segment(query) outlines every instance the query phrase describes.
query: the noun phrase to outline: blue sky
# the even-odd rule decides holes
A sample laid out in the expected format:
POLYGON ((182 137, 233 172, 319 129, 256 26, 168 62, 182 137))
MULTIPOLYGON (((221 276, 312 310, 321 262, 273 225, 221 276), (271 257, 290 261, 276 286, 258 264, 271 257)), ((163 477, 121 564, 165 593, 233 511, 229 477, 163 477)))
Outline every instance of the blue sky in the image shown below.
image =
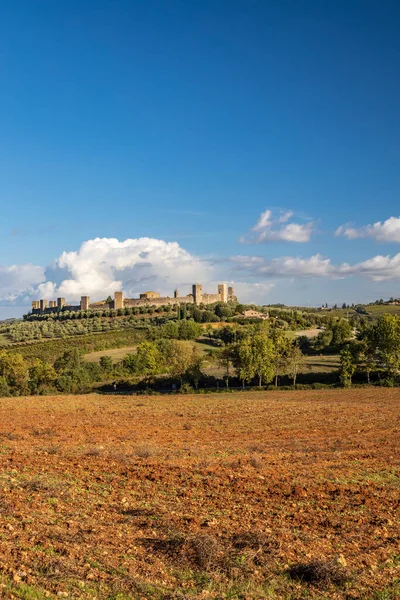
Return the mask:
MULTIPOLYGON (((152 1, 4 0, 0 8, 0 304, 25 305, 39 293, 56 294, 62 289, 72 296, 88 291, 96 298, 107 284, 120 283, 129 294, 139 292, 144 278, 166 291, 202 276, 212 284, 219 279, 237 283, 245 300, 292 303, 351 302, 399 295, 400 260, 396 260, 400 241, 399 219, 400 59, 400 8, 397 2, 341 1, 152 1), (91 283, 87 270, 102 270, 96 257, 84 258, 80 245, 95 238, 138 239, 144 237, 163 242, 176 242, 195 264, 210 266, 206 274, 203 269, 165 274, 161 263, 152 263, 152 249, 157 243, 144 243, 148 270, 142 280, 138 273, 138 259, 130 244, 119 251, 128 253, 122 274, 114 265, 115 255, 96 250, 108 265, 106 274, 91 283), (289 240, 283 228, 288 223, 311 228, 307 240, 289 240), (306 261, 316 255, 321 257, 316 270, 301 261, 288 268, 287 258, 306 261), (272 212, 265 229, 249 233, 267 210, 272 212), (257 257, 263 268, 255 268, 237 256, 257 257), (353 231, 334 236, 338 227, 351 222, 353 231), (59 262, 63 252, 74 253, 66 266, 59 262), (360 229, 381 221, 382 228, 360 229), (377 256, 389 257, 370 263, 377 256)), ((165 261, 181 260, 165 247, 165 261)))

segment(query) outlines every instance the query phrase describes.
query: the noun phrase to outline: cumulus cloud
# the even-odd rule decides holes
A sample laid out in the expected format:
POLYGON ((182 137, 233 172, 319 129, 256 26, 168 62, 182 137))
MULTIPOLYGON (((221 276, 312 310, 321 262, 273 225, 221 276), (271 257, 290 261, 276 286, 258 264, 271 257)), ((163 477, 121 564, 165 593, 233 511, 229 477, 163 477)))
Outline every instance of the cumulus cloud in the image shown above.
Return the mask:
POLYGON ((379 255, 367 260, 352 265, 345 263, 334 265, 330 259, 317 254, 308 258, 290 257, 280 257, 269 260, 259 257, 238 256, 231 259, 237 269, 253 277, 264 278, 310 278, 327 277, 337 279, 352 276, 364 277, 374 281, 380 281, 400 279, 400 252, 392 257, 388 255, 384 256, 379 255))
POLYGON ((344 264, 341 268, 343 275, 355 275, 365 277, 374 281, 383 281, 387 280, 400 279, 400 252, 392 257, 389 255, 378 255, 370 259, 351 265, 344 264))
POLYGON ((10 295, 10 300, 33 294, 38 298, 54 298, 59 295, 70 301, 76 301, 83 295, 89 295, 94 299, 101 299, 113 294, 115 290, 123 290, 129 297, 150 288, 172 296, 175 285, 185 286, 182 292, 189 293, 189 284, 199 281, 207 281, 214 280, 214 265, 191 254, 176 243, 150 238, 127 239, 123 241, 112 238, 97 238, 83 242, 77 251, 64 252, 46 269, 29 265, 21 267, 5 267, 0 273, 0 299, 4 302, 10 295))
POLYGON ((289 257, 280 257, 268 260, 261 257, 247 256, 239 256, 231 258, 237 268, 250 273, 255 277, 284 277, 288 278, 293 277, 312 277, 335 276, 336 270, 329 258, 325 258, 318 254, 309 258, 289 257))
POLYGON ((77 299, 84 294, 103 298, 121 288, 128 295, 132 295, 150 287, 171 296, 175 285, 186 285, 196 281, 208 280, 213 273, 213 266, 192 255, 175 242, 168 242, 152 238, 127 239, 123 241, 112 238, 97 238, 83 243, 77 251, 65 252, 56 260, 52 270, 53 281, 46 283, 48 293, 56 294, 71 299, 77 299), (64 277, 57 286, 57 270, 64 277))
POLYGON ((274 217, 272 211, 268 209, 261 214, 256 224, 247 235, 242 236, 239 241, 242 243, 254 243, 258 244, 276 241, 281 241, 303 243, 310 240, 314 227, 314 222, 310 222, 302 224, 290 221, 295 213, 291 211, 282 212, 280 216, 274 217))
POLYGON ((374 239, 379 242, 393 242, 400 243, 400 217, 393 217, 393 216, 382 222, 380 221, 373 224, 369 224, 358 228, 355 228, 347 224, 346 225, 342 225, 336 230, 335 235, 347 237, 348 239, 367 238, 374 239))
POLYGON ((256 282, 256 283, 236 281, 229 284, 234 286, 235 294, 241 303, 258 304, 262 304, 266 303, 267 297, 275 286, 275 282, 256 282))

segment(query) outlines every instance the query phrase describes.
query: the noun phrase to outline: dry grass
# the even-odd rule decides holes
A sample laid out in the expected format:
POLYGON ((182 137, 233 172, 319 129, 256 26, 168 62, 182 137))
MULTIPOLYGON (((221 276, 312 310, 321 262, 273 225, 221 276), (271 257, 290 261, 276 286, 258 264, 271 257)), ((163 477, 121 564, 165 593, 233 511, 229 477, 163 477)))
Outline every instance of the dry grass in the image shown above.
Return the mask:
POLYGON ((128 354, 135 354, 137 346, 131 346, 111 349, 94 352, 88 353, 84 355, 84 360, 88 362, 99 362, 101 357, 106 356, 110 356, 114 364, 121 361, 128 354))
POLYGON ((349 576, 345 568, 333 560, 328 561, 316 560, 311 562, 295 565, 289 568, 288 572, 291 578, 305 582, 325 586, 331 583, 335 585, 343 586, 349 580, 349 576))

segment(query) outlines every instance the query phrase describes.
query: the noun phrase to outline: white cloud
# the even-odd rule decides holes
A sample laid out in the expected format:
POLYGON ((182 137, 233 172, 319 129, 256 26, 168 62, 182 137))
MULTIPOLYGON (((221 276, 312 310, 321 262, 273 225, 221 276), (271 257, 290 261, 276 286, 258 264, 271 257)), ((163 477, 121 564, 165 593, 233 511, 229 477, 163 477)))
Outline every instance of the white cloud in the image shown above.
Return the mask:
POLYGON ((238 269, 244 270, 250 273, 255 277, 298 277, 302 278, 307 277, 335 276, 335 268, 329 259, 317 254, 309 258, 289 257, 281 257, 268 260, 261 257, 255 257, 241 256, 233 257, 232 260, 238 269))
POLYGON ((369 238, 374 239, 379 242, 393 242, 400 243, 400 217, 394 217, 392 216, 383 222, 379 221, 373 224, 369 224, 358 228, 351 227, 349 224, 342 225, 336 230, 335 235, 347 237, 349 240, 360 238, 369 238))
POLYGON ((308 258, 290 257, 281 257, 269 260, 259 257, 236 256, 231 259, 237 269, 255 278, 311 278, 328 277, 332 279, 337 279, 352 276, 359 276, 375 281, 380 281, 400 279, 400 252, 392 257, 388 255, 384 256, 379 255, 367 260, 351 265, 345 262, 335 266, 330 259, 317 254, 308 258))
POLYGON ((309 241, 313 232, 314 226, 314 222, 302 223, 289 222, 294 214, 291 210, 283 213, 277 217, 273 217, 272 211, 268 209, 261 214, 256 224, 252 229, 249 234, 242 236, 239 241, 242 243, 266 243, 276 241, 281 241, 303 243, 309 241))
POLYGON ((145 289, 152 288, 172 296, 175 285, 188 285, 193 282, 208 280, 213 273, 213 267, 188 252, 177 243, 150 238, 127 239, 123 241, 112 238, 97 238, 83 243, 77 251, 65 252, 56 260, 52 275, 57 281, 57 270, 64 277, 58 285, 54 282, 47 289, 53 296, 57 294, 74 300, 85 294, 97 298, 102 298, 122 288, 127 295, 133 295, 145 289))
POLYGON ((336 279, 359 277, 378 282, 400 279, 400 253, 393 256, 377 256, 355 264, 344 263, 334 264, 331 259, 318 254, 308 257, 285 256, 271 259, 257 256, 236 256, 228 259, 210 260, 193 255, 176 243, 150 238, 129 239, 122 241, 112 238, 98 238, 84 242, 77 251, 63 252, 48 268, 29 264, 0 267, 0 304, 27 305, 31 299, 45 298, 49 300, 61 296, 72 302, 78 301, 81 295, 90 295, 92 300, 101 300, 121 288, 129 298, 149 289, 154 289, 164 295, 172 296, 174 288, 178 287, 182 295, 190 292, 192 283, 201 282, 206 293, 215 291, 217 282, 228 279, 241 302, 264 302, 278 280, 336 279))
POLYGON ((112 238, 98 238, 83 242, 78 251, 64 252, 46 269, 30 265, 6 267, 0 268, 0 299, 3 303, 17 300, 25 304, 29 296, 49 299, 63 296, 69 301, 77 301, 81 295, 90 295, 94 300, 105 298, 116 290, 122 289, 128 297, 149 289, 154 289, 172 297, 175 285, 182 286, 181 293, 189 293, 191 283, 214 281, 215 266, 189 253, 177 243, 149 238, 129 239, 122 241, 112 238))
POLYGON ((372 258, 356 264, 352 266, 345 264, 341 266, 342 275, 355 275, 365 277, 374 281, 383 281, 387 280, 400 279, 400 252, 392 257, 389 255, 378 255, 372 258))
POLYGON ((33 292, 37 285, 45 280, 45 270, 43 267, 30 264, 21 265, 0 266, 0 298, 6 302, 13 302, 16 298, 22 294, 28 295, 33 292))
POLYGON ((275 286, 274 282, 259 282, 255 283, 245 282, 239 282, 232 282, 228 285, 233 285, 235 294, 240 302, 252 304, 265 304, 267 301, 267 297, 275 286))

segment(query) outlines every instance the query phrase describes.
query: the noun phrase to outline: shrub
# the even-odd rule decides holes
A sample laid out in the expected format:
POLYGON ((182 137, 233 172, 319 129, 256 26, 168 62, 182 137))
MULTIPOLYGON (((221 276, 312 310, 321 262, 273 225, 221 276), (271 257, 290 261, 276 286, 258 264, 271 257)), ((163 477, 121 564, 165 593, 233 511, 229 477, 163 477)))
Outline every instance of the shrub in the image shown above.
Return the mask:
POLYGON ((194 391, 193 387, 189 384, 187 383, 183 383, 180 388, 180 393, 184 394, 189 393, 193 393, 194 391))
POLYGON ((336 585, 342 585, 348 581, 349 577, 344 567, 334 560, 328 561, 316 560, 311 562, 294 565, 290 567, 288 572, 291 578, 299 580, 304 582, 316 584, 324 584, 326 585, 332 583, 336 585))
POLYGON ((136 457, 137 456, 141 458, 149 458, 156 455, 157 454, 157 450, 153 447, 146 445, 141 445, 143 446, 138 446, 135 450, 136 457))
POLYGON ((11 396, 11 391, 9 386, 5 378, 6 377, 0 377, 0 397, 7 397, 11 396))

